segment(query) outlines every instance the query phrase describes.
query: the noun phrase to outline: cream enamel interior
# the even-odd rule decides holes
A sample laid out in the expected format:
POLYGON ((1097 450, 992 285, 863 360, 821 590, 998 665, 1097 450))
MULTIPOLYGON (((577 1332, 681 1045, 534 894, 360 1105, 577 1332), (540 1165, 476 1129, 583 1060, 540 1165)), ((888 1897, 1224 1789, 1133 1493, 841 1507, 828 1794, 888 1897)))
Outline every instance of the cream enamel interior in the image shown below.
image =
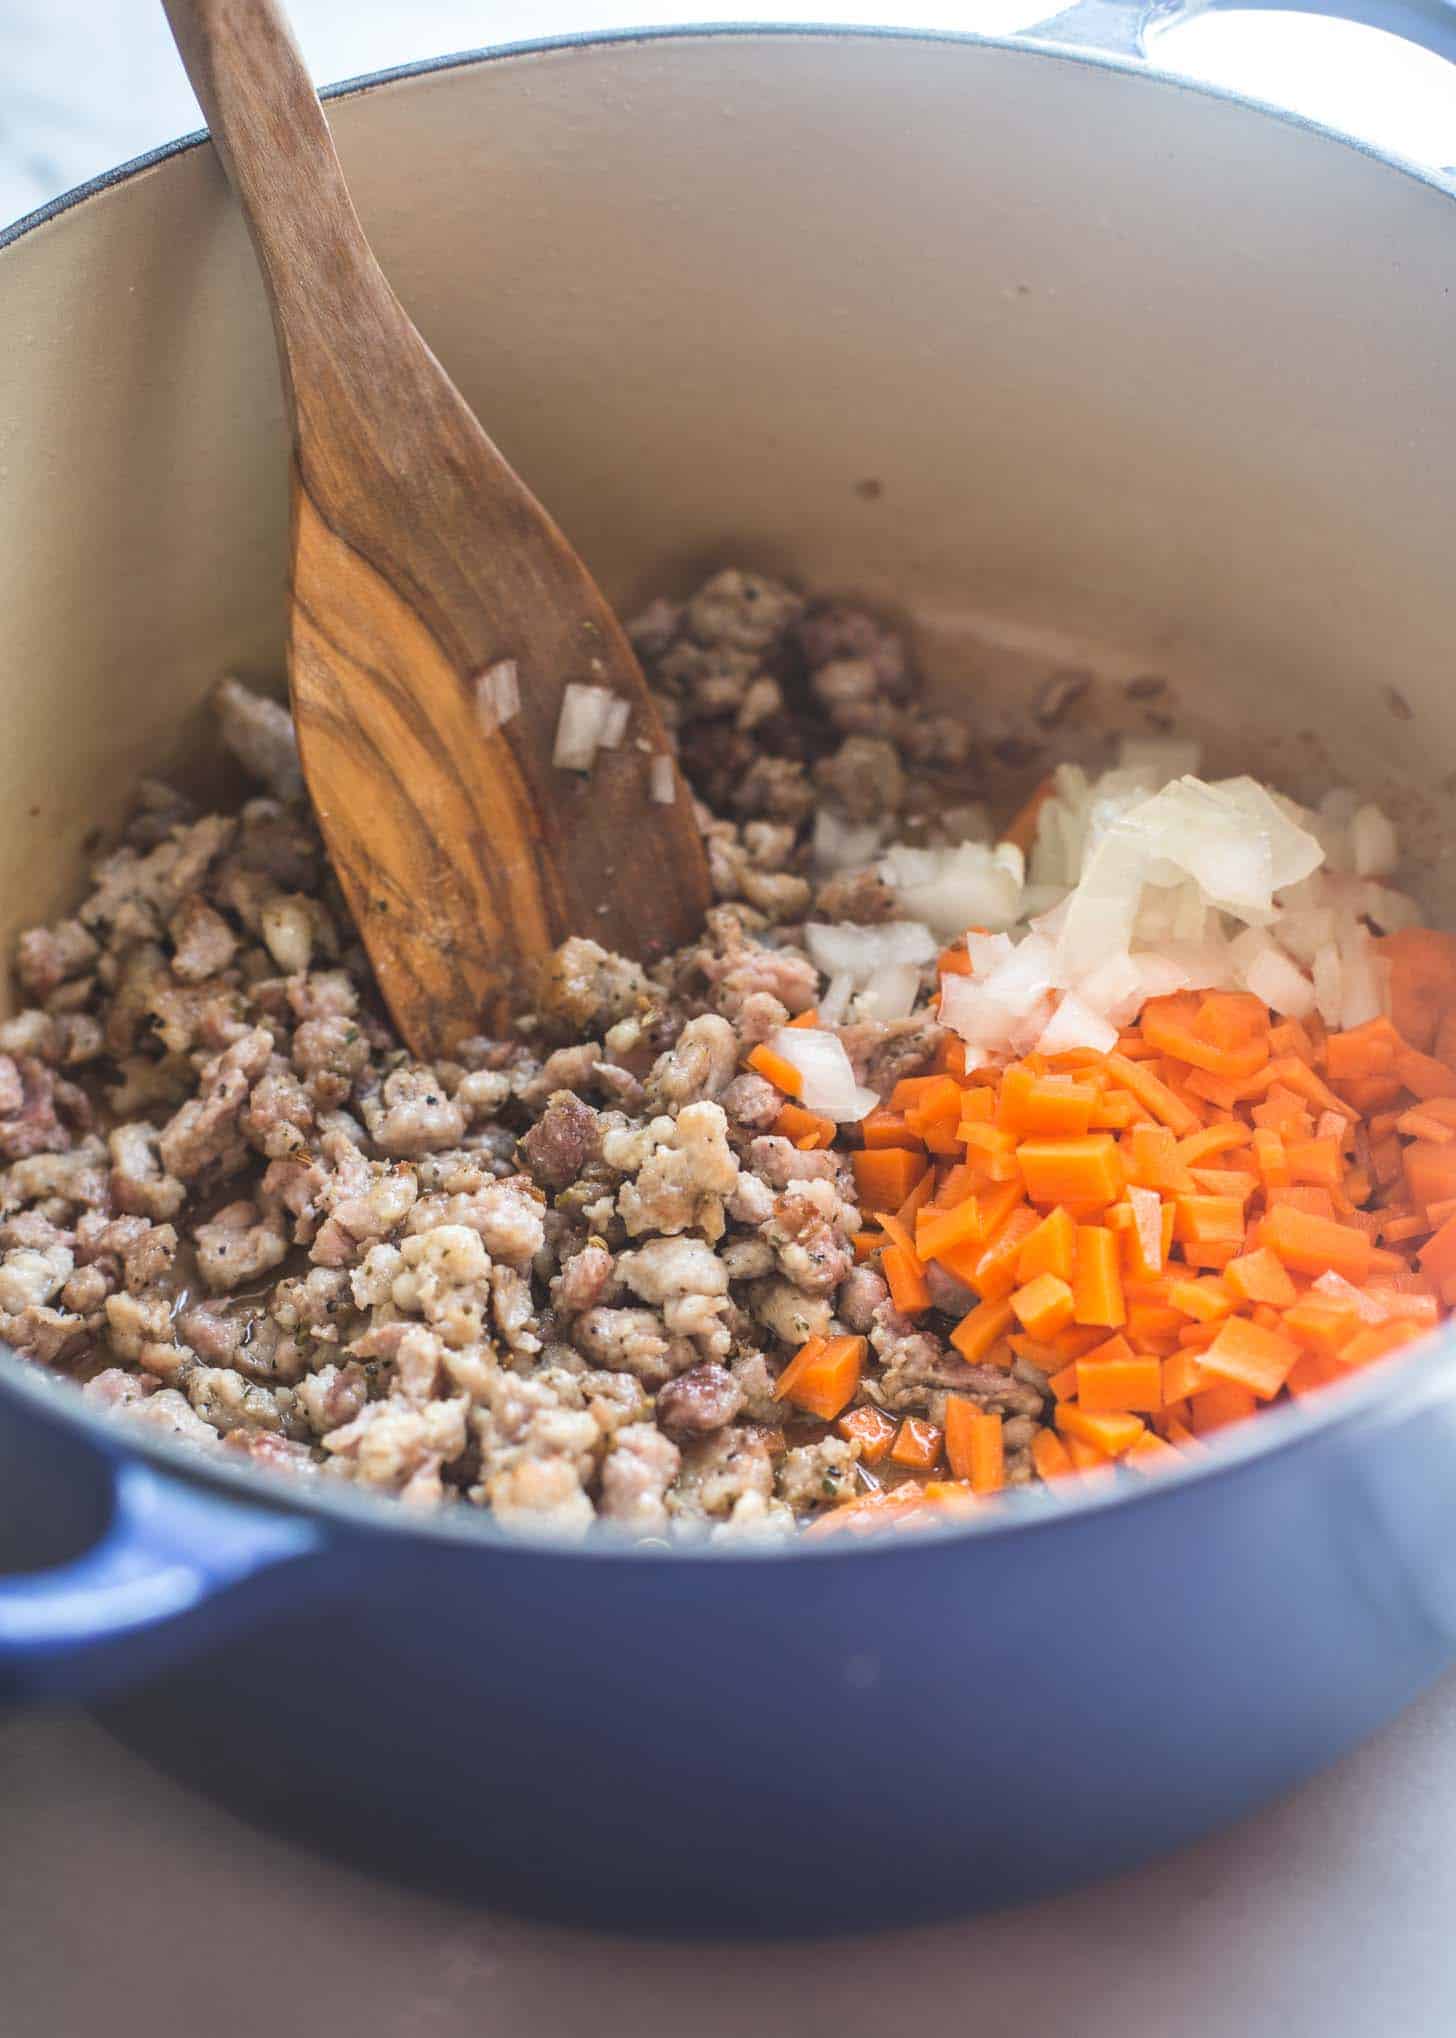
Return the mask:
MULTIPOLYGON (((879 598, 907 610, 926 669, 993 729, 1011 729, 1046 672, 1076 662, 1101 672, 1110 704, 1132 674, 1166 674, 1180 718, 1213 735, 1219 760, 1312 792, 1339 776, 1389 802, 1421 851, 1432 908, 1456 887, 1456 855, 1437 846, 1453 766, 1456 485, 1456 210, 1445 192, 1317 132, 1168 82, 1022 47, 876 36, 735 34, 573 46, 418 74, 331 102, 330 115, 365 224, 404 302, 482 417, 621 605, 727 558, 879 598)), ((0 941, 72 896, 89 832, 115 822, 138 774, 198 754, 202 698, 219 671, 278 672, 284 595, 285 437, 271 334, 246 239, 209 149, 190 149, 88 198, 0 252, 0 606, 8 715, 0 806, 0 941)))

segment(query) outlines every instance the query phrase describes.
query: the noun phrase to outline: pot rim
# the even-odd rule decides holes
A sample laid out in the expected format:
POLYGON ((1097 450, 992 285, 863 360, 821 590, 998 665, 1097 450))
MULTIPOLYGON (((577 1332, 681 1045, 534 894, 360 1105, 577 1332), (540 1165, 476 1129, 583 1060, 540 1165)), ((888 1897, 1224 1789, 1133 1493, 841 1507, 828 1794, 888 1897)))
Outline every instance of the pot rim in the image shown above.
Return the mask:
MULTIPOLYGON (((290 1478, 147 1430, 84 1403, 75 1384, 0 1343, 0 1415, 11 1400, 73 1432, 105 1461, 138 1457, 183 1483, 221 1490, 252 1506, 317 1517, 360 1535, 401 1534, 463 1547, 483 1545, 519 1559, 735 1564, 914 1560, 927 1546, 1074 1527, 1091 1514, 1167 1501, 1192 1483, 1233 1478, 1269 1456, 1312 1447, 1321 1439, 1362 1426, 1373 1432, 1406 1420, 1456 1394, 1456 1317, 1424 1344, 1306 1399, 1262 1410, 1255 1418, 1217 1434, 1209 1451, 1155 1477, 1141 1477, 1118 1465, 1113 1481, 1092 1491, 1037 1485, 1007 1492, 975 1514, 900 1535, 888 1532, 807 1542, 802 1536, 753 1542, 634 1543, 603 1528, 581 1542, 525 1535, 498 1525, 491 1513, 462 1506, 416 1514, 390 1496, 326 1477, 290 1478)), ((1456 188, 1440 175, 1296 113, 1220 87, 1159 71, 1143 60, 1099 49, 1039 40, 1034 32, 996 36, 963 30, 747 21, 580 31, 422 59, 323 87, 323 100, 343 99, 441 72, 492 63, 642 44, 736 40, 888 41, 978 47, 1144 76, 1150 83, 1242 106, 1343 146, 1453 201, 1456 188)), ((207 143, 206 129, 161 144, 70 189, 0 230, 0 255, 79 206, 207 143)))
MULTIPOLYGON (((1456 200, 1456 177, 1440 169, 1416 163, 1278 103, 1159 68, 1150 58, 1084 43, 1063 42, 1039 32, 1067 15, 1064 11, 1016 33, 994 34, 965 29, 865 24, 729 21, 578 30, 441 54, 358 75, 318 88, 321 100, 346 99, 441 72, 521 59, 641 44, 738 40, 880 41, 975 47, 1140 76, 1151 84, 1242 107, 1353 151, 1451 200, 1456 200)), ((82 204, 210 141, 206 128, 188 132, 96 174, 0 228, 0 254, 82 204)))

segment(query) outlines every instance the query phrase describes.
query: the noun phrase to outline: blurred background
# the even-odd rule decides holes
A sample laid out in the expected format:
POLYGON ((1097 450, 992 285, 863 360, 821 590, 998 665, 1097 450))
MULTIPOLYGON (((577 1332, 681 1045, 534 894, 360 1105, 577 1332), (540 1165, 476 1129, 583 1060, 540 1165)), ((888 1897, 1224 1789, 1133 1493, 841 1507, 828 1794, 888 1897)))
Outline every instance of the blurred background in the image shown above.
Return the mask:
MULTIPOLYGON (((199 125, 196 109, 170 43, 158 0, 0 0, 0 224, 18 218, 82 180, 199 125)), ((1159 6, 1145 42, 1159 66, 1272 100, 1432 167, 1456 165, 1456 65, 1368 25, 1305 13, 1198 4, 1159 6)), ((428 0, 291 0, 290 13, 315 79, 323 84, 420 58, 580 30, 736 19, 964 28, 995 34, 1030 26, 1060 11, 1045 0, 717 0, 428 0)), ((1372 19, 1423 18, 1441 40, 1445 0, 1341 0, 1372 19)), ((1139 10, 1092 0, 1097 15, 1135 29, 1139 10)), ((1456 53, 1456 28, 1444 31, 1456 53)))

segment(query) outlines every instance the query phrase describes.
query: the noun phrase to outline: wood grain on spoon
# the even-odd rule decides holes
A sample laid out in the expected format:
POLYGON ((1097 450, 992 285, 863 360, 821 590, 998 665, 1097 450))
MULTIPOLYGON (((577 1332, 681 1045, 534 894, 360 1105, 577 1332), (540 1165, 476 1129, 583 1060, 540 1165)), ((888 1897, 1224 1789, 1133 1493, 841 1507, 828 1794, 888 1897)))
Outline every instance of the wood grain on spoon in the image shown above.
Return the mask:
POLYGON ((570 932, 647 960, 685 941, 701 922, 709 894, 703 851, 681 777, 673 804, 650 799, 651 759, 668 748, 654 705, 617 620, 563 535, 496 449, 395 298, 364 238, 318 101, 284 19, 271 0, 163 0, 174 36, 251 231, 272 304, 293 433, 290 683, 304 773, 330 854, 398 1029, 416 1054, 429 1058, 502 1019, 529 992, 533 965, 570 932), (607 686, 632 705, 621 746, 599 752, 591 776, 555 769, 551 759, 564 688, 570 681, 607 686), (515 661, 522 706, 501 728, 479 700, 481 676, 505 659, 515 661))

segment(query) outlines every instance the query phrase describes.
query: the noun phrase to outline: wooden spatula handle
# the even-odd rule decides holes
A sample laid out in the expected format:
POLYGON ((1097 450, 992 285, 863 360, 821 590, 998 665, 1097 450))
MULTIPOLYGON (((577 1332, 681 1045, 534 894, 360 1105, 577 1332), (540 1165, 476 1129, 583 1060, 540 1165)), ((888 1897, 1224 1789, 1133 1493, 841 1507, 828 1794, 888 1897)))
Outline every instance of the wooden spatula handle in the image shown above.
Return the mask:
MULTIPOLYGON (((349 369, 336 344, 339 331, 404 318, 366 240, 343 176, 326 118, 287 20, 273 0, 162 0, 177 47, 244 215, 267 280, 291 402, 296 407, 318 377, 331 382, 349 369)), ((347 395, 371 399, 372 392, 353 390, 347 395)))

